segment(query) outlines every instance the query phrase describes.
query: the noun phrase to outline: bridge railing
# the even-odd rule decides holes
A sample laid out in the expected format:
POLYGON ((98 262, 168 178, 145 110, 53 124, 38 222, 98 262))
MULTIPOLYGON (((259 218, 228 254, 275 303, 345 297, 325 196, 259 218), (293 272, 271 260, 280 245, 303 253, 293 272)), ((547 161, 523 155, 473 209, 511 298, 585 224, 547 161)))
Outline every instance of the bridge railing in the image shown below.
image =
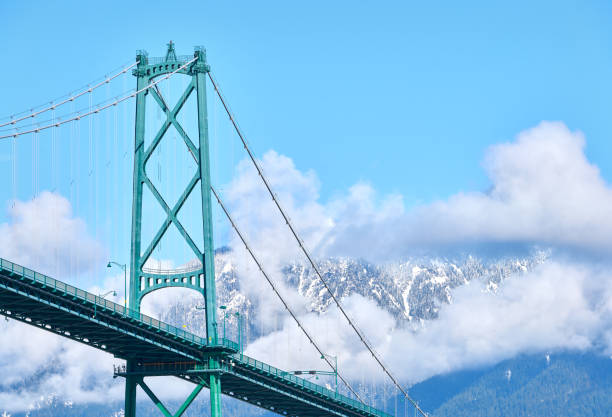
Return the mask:
MULTIPOLYGON (((167 62, 165 57, 152 57, 148 58, 148 64, 150 65, 154 65, 163 64, 167 62)), ((170 61, 173 62, 186 62, 193 59, 195 57, 192 55, 180 55, 176 57, 176 61, 170 61)))
MULTIPOLYGON (((208 345, 206 339, 165 323, 161 321, 98 296, 14 263, 0 258, 0 268, 39 284, 44 288, 51 288, 55 291, 59 291, 76 299, 84 300, 96 306, 120 315, 134 319, 187 341, 204 347, 208 345)), ((382 417, 391 417, 383 412, 344 395, 328 389, 302 378, 297 377, 291 373, 258 361, 243 354, 232 354, 233 360, 245 365, 252 367, 282 379, 287 382, 310 390, 370 414, 382 417)), ((230 340, 221 337, 218 344, 238 351, 240 345, 230 340)))
POLYGON ((166 269, 146 267, 142 268, 143 273, 147 274, 166 275, 166 276, 170 275, 174 275, 186 273, 195 272, 202 270, 202 265, 189 266, 188 267, 173 269, 166 269))
POLYGON ((382 417, 393 417, 382 411, 367 405, 357 400, 331 390, 302 378, 297 377, 291 373, 274 367, 242 354, 236 354, 232 357, 237 361, 283 379, 288 382, 316 392, 329 398, 343 403, 361 411, 374 415, 382 417))
MULTIPOLYGON (((206 339, 158 320, 134 310, 128 308, 109 300, 47 276, 4 259, 0 258, 0 267, 5 270, 31 280, 42 285, 43 288, 51 288, 56 291, 60 291, 75 298, 87 301, 95 305, 96 309, 99 307, 117 314, 140 321, 150 326, 173 335, 186 341, 202 346, 209 346, 206 339)), ((239 346, 236 342, 223 338, 219 338, 219 345, 235 350, 239 350, 239 346)))

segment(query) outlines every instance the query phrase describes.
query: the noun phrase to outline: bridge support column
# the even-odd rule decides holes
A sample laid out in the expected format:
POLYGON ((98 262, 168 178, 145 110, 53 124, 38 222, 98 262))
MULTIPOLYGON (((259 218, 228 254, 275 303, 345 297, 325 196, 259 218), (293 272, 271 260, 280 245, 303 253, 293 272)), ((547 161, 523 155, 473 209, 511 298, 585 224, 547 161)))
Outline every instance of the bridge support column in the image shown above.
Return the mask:
POLYGON ((174 414, 169 411, 169 410, 144 381, 144 376, 140 375, 126 375, 126 397, 125 416, 135 417, 136 401, 136 387, 138 384, 165 417, 181 417, 192 403, 205 386, 204 382, 201 379, 195 388, 174 414), (128 386, 133 394, 132 397, 128 395, 128 386))
MULTIPOLYGON (((210 398, 211 410, 211 417, 222 417, 221 406, 221 382, 220 375, 214 374, 216 373, 211 373, 209 379, 210 398)), ((212 370, 218 367, 218 360, 211 358, 210 361, 210 366, 212 370)))
MULTIPOLYGON (((196 54, 199 58, 195 78, 197 98, 199 149, 199 162, 202 205, 203 233, 204 249, 202 259, 202 263, 204 271, 205 291, 205 306, 206 328, 208 343, 214 345, 218 344, 216 292, 215 286, 214 251, 212 212, 209 147, 207 112, 206 85, 206 74, 209 69, 205 62, 205 54, 203 50, 197 50, 196 54)), ((209 379, 211 410, 211 417, 221 417, 221 380, 219 375, 211 373, 209 379)), ((212 356, 209 360, 209 369, 219 369, 219 360, 212 356)))
MULTIPOLYGON (((125 377, 125 404, 124 408, 125 412, 125 417, 136 417, 136 397, 137 377, 129 375, 125 377)), ((131 371, 133 367, 132 361, 128 360, 126 364, 126 370, 131 371)))

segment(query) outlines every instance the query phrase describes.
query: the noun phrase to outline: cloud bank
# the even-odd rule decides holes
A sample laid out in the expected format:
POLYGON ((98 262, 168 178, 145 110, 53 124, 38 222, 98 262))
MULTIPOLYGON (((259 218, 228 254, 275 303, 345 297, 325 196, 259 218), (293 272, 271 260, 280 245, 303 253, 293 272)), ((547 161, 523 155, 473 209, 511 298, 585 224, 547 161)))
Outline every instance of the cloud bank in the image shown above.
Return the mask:
POLYGON ((572 132, 562 123, 543 122, 538 126, 520 133, 515 141, 490 147, 486 154, 484 167, 491 181, 491 189, 486 193, 463 193, 452 196, 448 201, 442 201, 420 207, 407 218, 406 238, 397 243, 413 244, 418 241, 432 244, 443 243, 459 243, 468 241, 537 243, 549 246, 559 246, 575 249, 609 253, 612 249, 612 220, 609 215, 612 209, 612 189, 602 178, 597 167, 589 162, 584 154, 585 140, 581 132, 572 132))
MULTIPOLYGON (((487 148, 483 165, 492 185, 486 192, 458 193, 445 200, 409 207, 400 195, 378 196, 372 186, 360 182, 344 194, 323 203, 318 194, 319 184, 315 173, 298 171, 291 159, 270 151, 261 160, 274 188, 305 241, 317 256, 351 256, 381 262, 428 251, 438 253, 466 245, 490 246, 537 245, 563 249, 565 254, 582 253, 609 255, 612 250, 612 190, 584 154, 585 140, 581 132, 573 132, 561 123, 544 122, 519 134, 515 140, 487 148)), ((609 264, 555 258, 525 276, 508 278, 494 295, 475 282, 452 291, 453 303, 440 307, 439 318, 416 328, 408 327, 369 300, 353 294, 342 302, 384 359, 404 382, 414 383, 440 373, 492 363, 525 352, 553 351, 559 349, 594 349, 607 354, 612 354, 612 277, 609 264)), ((374 378, 383 378, 335 308, 319 315, 308 311, 308 302, 282 280, 281 266, 302 256, 251 166, 244 160, 223 195, 238 223, 285 296, 326 351, 340 356, 340 371, 358 382, 365 373, 374 378)), ((41 393, 58 392, 73 400, 87 402, 107 391, 112 398, 120 398, 121 391, 105 384, 111 361, 107 355, 10 322, 1 329, 17 343, 0 347, 0 364, 9 372, 0 393, 0 403, 22 397, 24 407, 41 393), (31 361, 24 363, 20 354, 46 344, 53 357, 71 359, 70 363, 60 360, 59 365, 67 369, 62 373, 49 373, 35 389, 21 389, 9 399, 8 387, 19 383, 19 378, 36 376, 47 366, 49 355, 33 351, 31 361), (88 384, 87 375, 96 375, 95 383, 88 384), (83 368, 70 368, 79 362, 83 368)), ((59 266, 86 270, 102 248, 86 234, 84 222, 73 217, 67 199, 48 192, 30 202, 19 202, 10 210, 11 222, 0 226, 0 256, 52 272, 59 266)), ((235 251, 241 289, 248 297, 259 300, 259 317, 281 317, 280 325, 263 329, 266 335, 250 344, 246 353, 285 369, 322 367, 322 363, 292 321, 281 315, 283 310, 242 249, 242 244, 236 240, 230 242, 235 251)), ((161 308, 153 297, 149 307, 154 312, 161 308)), ((108 283, 120 280, 119 276, 110 278, 108 283)))
MULTIPOLYGON (((322 256, 330 255, 359 257, 374 261, 396 259, 416 253, 443 253, 450 249, 517 245, 554 247, 597 254, 609 254, 612 250, 612 190, 602 178, 597 167, 589 162, 584 153, 585 139, 581 132, 571 131, 561 122, 543 122, 537 126, 520 133, 514 141, 492 146, 486 152, 483 165, 492 185, 487 192, 458 193, 447 199, 407 208, 401 195, 390 195, 379 198, 372 186, 362 183, 354 185, 346 194, 324 203, 318 199, 319 184, 314 173, 298 171, 291 160, 272 151, 263 156, 262 163, 275 190, 309 246, 322 256)), ((273 264, 278 259, 290 259, 295 257, 294 247, 284 225, 252 168, 245 162, 239 166, 238 172, 227 193, 233 212, 257 248, 261 248, 273 264)))
MULTIPOLYGON (((492 146, 486 150, 483 166, 492 184, 486 192, 458 193, 447 199, 408 208, 400 195, 377 196, 370 184, 355 184, 345 195, 321 203, 318 193, 319 185, 315 173, 299 171, 289 158, 272 152, 265 154, 261 161, 274 189, 308 245, 319 256, 351 256, 380 262, 423 253, 443 254, 460 247, 543 247, 560 249, 550 262, 524 277, 508 280, 494 296, 475 283, 452 292, 453 304, 441 306, 439 318, 418 329, 407 329, 369 301, 354 295, 343 302, 382 355, 405 381, 416 382, 439 373, 496 362, 520 353, 562 349, 596 349, 601 352, 610 353, 610 308, 607 299, 612 288, 609 264, 595 264, 593 260, 612 251, 612 189, 602 178, 597 167, 585 158, 585 136, 558 122, 543 122, 537 126, 520 133, 514 141, 492 146), (572 255, 592 254, 591 261, 578 261, 572 255)), ((245 162, 239 166, 238 172, 226 194, 239 224, 278 282, 283 282, 278 269, 287 262, 303 258, 252 168, 245 162)), ((332 310, 322 316, 302 311, 301 318, 325 348, 355 365, 343 372, 358 380, 363 371, 376 375, 375 363, 355 338, 345 321, 332 310)), ((287 320, 281 330, 274 331, 250 345, 249 352, 284 367, 300 365, 321 367, 322 363, 294 324, 287 320), (276 346, 285 346, 289 343, 300 348, 283 354, 276 346)), ((252 295, 270 292, 250 279, 243 287, 252 295)), ((260 314, 270 318, 272 306, 279 303, 270 301, 260 314)), ((285 287, 283 293, 289 298, 297 292, 285 287)), ((243 271, 240 275, 251 277, 258 272, 252 268, 250 275, 243 271)), ((235 241, 232 247, 241 248, 241 242, 235 241)))
POLYGON ((85 222, 81 219, 73 216, 71 204, 67 199, 56 193, 45 191, 30 201, 16 201, 8 208, 9 222, 0 224, 0 257, 53 276, 59 276, 67 274, 76 275, 91 270, 96 263, 102 262, 105 252, 105 248, 88 234, 85 222))
MULTIPOLYGON (((552 352, 564 349, 582 350, 593 349, 609 355, 612 351, 612 272, 591 266, 555 261, 540 266, 530 273, 508 279, 496 293, 491 293, 479 282, 473 282, 452 291, 453 303, 441 306, 438 319, 426 322, 419 328, 407 327, 370 300, 354 295, 343 301, 349 313, 393 371, 406 383, 415 383, 441 373, 495 363, 521 353, 552 352)), ((300 316, 302 320, 326 352, 333 352, 341 358, 340 372, 354 381, 360 381, 364 375, 382 382, 384 377, 367 351, 363 347, 335 308, 321 315, 310 313, 300 316)), ((247 354, 286 369, 298 366, 307 369, 322 369, 324 365, 293 322, 287 319, 281 329, 257 340, 248 347, 247 354), (289 340, 293 348, 287 350, 289 340)))

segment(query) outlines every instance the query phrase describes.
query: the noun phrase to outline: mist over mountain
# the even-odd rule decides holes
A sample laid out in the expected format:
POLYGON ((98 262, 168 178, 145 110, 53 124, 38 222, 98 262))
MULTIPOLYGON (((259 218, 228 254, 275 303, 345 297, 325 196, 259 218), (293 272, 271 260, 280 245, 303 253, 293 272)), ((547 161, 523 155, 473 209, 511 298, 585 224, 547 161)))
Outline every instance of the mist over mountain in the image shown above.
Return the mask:
MULTIPOLYGON (((416 258, 380 264, 349 258, 327 258, 319 261, 321 271, 338 298, 345 300, 357 295, 371 301, 378 308, 389 314, 399 327, 415 333, 438 320, 441 309, 454 303, 454 292, 462 287, 476 285, 492 297, 509 281, 519 279, 547 262, 551 254, 547 251, 533 251, 529 256, 488 259, 467 256, 455 259, 431 258, 416 258)), ((265 310, 261 304, 268 302, 242 290, 241 284, 247 280, 262 280, 256 271, 249 277, 241 276, 234 260, 235 253, 227 249, 216 252, 217 295, 219 305, 225 305, 230 313, 239 312, 247 320, 243 335, 247 348, 280 331, 281 323, 270 327, 260 315, 265 310)), ((43 416, 47 417, 81 415, 120 417, 122 404, 118 399, 109 405, 81 402, 53 393, 33 401, 27 413, 11 413, 12 416, 43 416)), ((282 280, 287 287, 294 290, 304 299, 309 311, 303 314, 326 315, 333 309, 331 298, 311 269, 301 263, 295 262, 282 267, 282 280)), ((165 302, 160 304, 151 303, 151 308, 159 310, 157 315, 163 320, 198 334, 204 334, 204 311, 199 308, 201 296, 194 292, 181 292, 179 297, 158 297, 165 302)), ((389 384, 357 381, 354 386, 373 402, 391 411, 398 403, 389 384)), ((465 409, 461 392, 478 392, 479 379, 466 379, 455 388, 456 394, 434 404, 443 416, 455 409, 465 409)), ((18 392, 62 372, 61 367, 50 365, 26 379, 2 386, 3 390, 18 392)), ((227 413, 238 416, 264 415, 266 413, 234 400, 228 399, 223 402, 227 413)), ((427 387, 434 391, 449 384, 442 381, 439 386, 426 380, 416 386, 417 394, 427 398, 433 394, 422 391, 427 387)), ((229 314, 226 320, 226 333, 229 338, 237 339, 237 315, 229 314)), ((139 406, 143 416, 155 416, 159 412, 145 399, 139 406)), ((202 395, 190 413, 207 412, 207 395, 202 395)), ((482 377, 496 368, 476 367, 482 377)), ((93 388, 101 376, 92 375, 90 382, 93 388)), ((453 378, 454 371, 432 379, 453 378)), ((117 378, 112 385, 122 385, 123 381, 117 378)), ((179 402, 169 399, 170 405, 179 402)), ((483 407, 486 400, 480 399, 483 407)))
MULTIPOLYGON (((549 259, 550 251, 534 250, 527 257, 481 258, 469 255, 452 259, 420 257, 402 261, 377 264, 360 259, 346 258, 327 258, 319 261, 318 266, 324 278, 338 299, 344 299, 353 295, 358 295, 375 302, 377 306, 391 314, 400 326, 417 326, 428 320, 436 319, 441 306, 452 302, 452 289, 474 282, 481 284, 490 292, 495 293, 502 282, 510 277, 523 275, 549 259)), ((235 253, 226 247, 216 251, 217 304, 227 306, 227 311, 240 312, 246 319, 247 340, 259 338, 271 330, 259 323, 262 318, 257 314, 265 300, 241 290, 241 283, 248 279, 260 281, 263 286, 267 285, 258 270, 252 270, 248 277, 241 276, 235 261, 235 253)), ((303 263, 294 262, 282 268, 281 281, 294 290, 305 300, 309 312, 324 313, 334 304, 332 298, 311 268, 303 263)), ((186 291, 182 296, 154 307, 152 313, 159 316, 161 320, 176 326, 185 326, 189 331, 199 335, 205 335, 204 312, 199 306, 199 295, 186 291)), ((236 338, 237 319, 235 315, 227 315, 227 335, 236 338)))

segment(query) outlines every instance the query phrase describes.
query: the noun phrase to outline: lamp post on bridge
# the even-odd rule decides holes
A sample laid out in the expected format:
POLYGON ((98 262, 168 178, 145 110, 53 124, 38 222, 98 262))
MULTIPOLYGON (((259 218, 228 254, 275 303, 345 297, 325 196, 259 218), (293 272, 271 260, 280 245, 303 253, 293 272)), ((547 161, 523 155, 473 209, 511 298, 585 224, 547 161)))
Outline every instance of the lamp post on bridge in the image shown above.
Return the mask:
POLYGON ((226 323, 227 311, 226 313, 227 306, 223 305, 222 304, 219 308, 222 310, 223 318, 223 339, 226 339, 226 323))
MULTIPOLYGON (((115 290, 111 290, 103 294, 98 294, 98 297, 103 299, 107 296, 113 294, 111 295, 116 296, 117 294, 115 290)), ((94 304, 94 317, 96 317, 97 311, 97 299, 96 302, 94 304)))
MULTIPOLYGON (((233 314, 237 317, 238 335, 238 340, 239 350, 241 354, 243 353, 242 332, 242 317, 239 311, 237 311, 233 314)), ((222 310, 223 318, 223 339, 226 339, 226 320, 229 316, 227 310, 227 306, 222 305, 218 308, 222 310)), ((195 305, 196 310, 203 310, 206 308, 203 306, 199 306, 195 305)))
POLYGON ((242 317, 239 311, 236 311, 235 314, 236 318, 237 316, 238 334, 238 340, 241 356, 243 352, 242 337, 242 324, 241 326, 242 317))
POLYGON ((337 375, 338 375, 337 370, 337 357, 325 354, 321 356, 322 359, 326 357, 333 358, 335 359, 335 363, 334 370, 332 371, 307 370, 297 370, 286 372, 286 374, 301 375, 315 375, 317 380, 319 379, 317 375, 321 375, 332 376, 332 374, 335 378, 335 393, 338 394, 337 375))
POLYGON ((322 354, 320 359, 330 358, 334 359, 334 370, 333 374, 335 378, 335 389, 336 395, 338 392, 338 373, 337 356, 322 354))
MULTIPOLYGON (((220 307, 218 308, 222 310, 223 318, 223 339, 226 339, 226 319, 228 316, 227 310, 227 306, 223 305, 219 306, 220 307)), ((199 306, 195 305, 196 310, 205 310, 205 306, 199 306)))
POLYGON ((127 308, 127 265, 125 264, 121 264, 113 261, 109 261, 107 264, 107 268, 111 268, 113 264, 123 269, 124 275, 124 307, 127 308))

